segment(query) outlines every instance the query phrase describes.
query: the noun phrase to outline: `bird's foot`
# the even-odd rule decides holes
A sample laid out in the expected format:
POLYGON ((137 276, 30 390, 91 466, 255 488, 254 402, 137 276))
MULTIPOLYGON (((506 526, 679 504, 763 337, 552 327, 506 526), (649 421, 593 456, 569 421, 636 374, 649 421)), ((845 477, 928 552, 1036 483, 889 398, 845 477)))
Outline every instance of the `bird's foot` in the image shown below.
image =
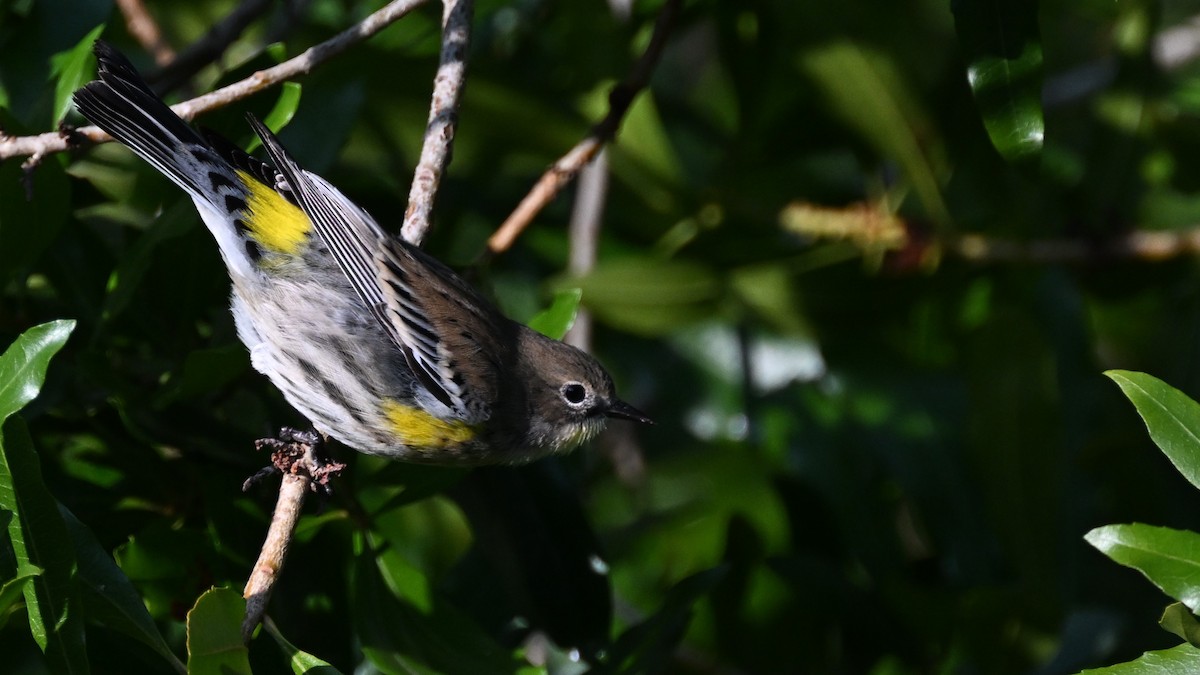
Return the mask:
POLYGON ((326 450, 327 436, 314 430, 304 431, 289 427, 282 427, 276 437, 255 440, 256 450, 271 450, 271 464, 247 479, 243 485, 243 491, 249 490, 253 485, 274 474, 307 475, 311 481, 310 486, 313 491, 326 496, 331 494, 331 482, 347 465, 330 459, 326 450))

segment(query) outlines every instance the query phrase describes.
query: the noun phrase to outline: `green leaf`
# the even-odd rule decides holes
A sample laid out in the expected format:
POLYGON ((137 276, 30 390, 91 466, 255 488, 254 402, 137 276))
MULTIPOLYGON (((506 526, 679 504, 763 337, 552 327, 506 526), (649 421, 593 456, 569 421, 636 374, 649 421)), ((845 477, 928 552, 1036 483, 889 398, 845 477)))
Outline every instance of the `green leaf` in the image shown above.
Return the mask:
POLYGON ((289 657, 289 661, 293 671, 296 675, 340 675, 341 671, 335 668, 327 662, 312 655, 300 650, 283 637, 275 623, 269 617, 264 619, 264 629, 277 643, 289 657))
POLYGON ((1200 607, 1200 558, 1196 558, 1193 552, 1200 552, 1200 535, 1195 532, 1138 524, 1104 526, 1094 529, 1085 535, 1085 540, 1118 563, 1138 570, 1169 596, 1183 603, 1194 612, 1200 607))
POLYGON ((51 75, 56 78, 54 106, 52 123, 56 124, 63 119, 72 105, 71 96, 77 89, 91 79, 94 74, 94 65, 93 44, 105 29, 105 24, 100 24, 93 29, 75 46, 51 57, 51 75))
MULTIPOLYGON (((33 583, 23 588, 31 635, 46 656, 51 671, 57 673, 88 673, 88 665, 84 629, 84 619, 75 586, 76 563, 66 527, 42 478, 39 461, 27 429, 20 417, 11 417, 0 428, 0 509, 13 514, 7 529, 19 575, 33 574, 40 570, 33 583)), ((61 341, 51 349, 43 349, 37 353, 45 359, 32 358, 38 377, 25 379, 32 385, 17 399, 35 395, 50 354, 61 345, 61 341)), ((11 348, 0 360, 0 370, 11 361, 11 348)))
POLYGON ((251 675, 247 646, 242 642, 241 625, 245 616, 246 604, 241 595, 227 588, 213 588, 201 595, 187 615, 188 673, 192 675, 234 675, 240 673, 251 675))
POLYGON ((59 509, 69 532, 78 564, 83 598, 89 619, 142 642, 165 659, 177 672, 186 673, 186 667, 170 649, 147 610, 139 594, 123 571, 118 567, 112 557, 100 545, 91 531, 68 510, 60 505, 59 509))
POLYGON ((1182 603, 1177 602, 1170 605, 1166 608, 1159 622, 1160 627, 1184 639, 1194 647, 1200 645, 1200 620, 1182 603))
POLYGON ((21 600, 26 588, 32 580, 41 574, 41 570, 36 570, 15 577, 5 582, 0 588, 0 629, 5 625, 10 614, 21 600))
POLYGON ((36 397, 40 391, 50 359, 62 348, 76 323, 69 320, 58 320, 33 327, 21 335, 0 357, 0 424, 36 397))
POLYGON ((1118 384, 1142 417, 1152 439, 1185 478, 1200 489, 1200 405, 1178 390, 1147 374, 1120 370, 1110 370, 1104 374, 1118 384))
POLYGON ((968 63, 968 80, 992 143, 1004 158, 1010 161, 1023 161, 1039 157, 1043 146, 1044 124, 1041 102, 1043 71, 1042 49, 1038 25, 1038 2, 1034 0, 957 0, 951 3, 960 46, 968 63))
MULTIPOLYGON (((264 124, 276 134, 291 121, 297 111, 303 87, 297 82, 285 82, 282 86, 279 96, 271 110, 263 119, 264 124)), ((252 152, 261 145, 260 139, 254 135, 246 152, 252 152)))
POLYGON ((1081 675, 1192 675, 1200 670, 1200 650, 1186 643, 1166 650, 1147 652, 1133 661, 1107 667, 1082 671, 1081 675))
POLYGON ((550 307, 540 312, 529 321, 528 327, 553 339, 561 340, 570 329, 574 323, 582 296, 582 290, 578 288, 565 288, 556 292, 550 307))

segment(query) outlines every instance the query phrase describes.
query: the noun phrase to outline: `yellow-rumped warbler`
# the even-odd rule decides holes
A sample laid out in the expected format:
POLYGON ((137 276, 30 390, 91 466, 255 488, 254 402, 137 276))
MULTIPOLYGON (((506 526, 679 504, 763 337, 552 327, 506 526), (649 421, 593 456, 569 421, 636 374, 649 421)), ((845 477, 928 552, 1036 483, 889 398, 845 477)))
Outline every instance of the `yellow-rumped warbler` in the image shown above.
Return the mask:
POLYGON ((607 416, 650 422, 646 416, 616 397, 611 377, 593 357, 511 321, 447 267, 415 247, 385 233, 373 218, 323 179, 297 166, 266 127, 250 118, 275 167, 251 157, 217 135, 195 131, 156 97, 122 53, 98 40, 95 47, 100 78, 77 91, 73 100, 81 113, 186 191, 216 240, 232 281, 232 310, 239 337, 249 349, 252 362, 317 429, 362 452, 417 462, 464 465, 521 462, 570 449, 600 431, 607 416))

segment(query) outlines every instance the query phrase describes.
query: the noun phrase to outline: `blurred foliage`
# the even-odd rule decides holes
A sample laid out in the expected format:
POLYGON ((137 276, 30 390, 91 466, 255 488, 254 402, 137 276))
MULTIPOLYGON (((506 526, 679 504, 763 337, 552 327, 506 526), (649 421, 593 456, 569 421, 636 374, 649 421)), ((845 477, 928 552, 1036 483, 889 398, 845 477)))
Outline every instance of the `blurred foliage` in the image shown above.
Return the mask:
MULTIPOLYGON (((1200 2, 1133 0, 814 2, 810 0, 687 0, 647 93, 636 100, 607 156, 610 179, 594 271, 568 275, 570 195, 558 198, 511 250, 467 272, 515 318, 554 332, 566 327, 562 299, 578 288, 592 321, 593 349, 613 372, 625 397, 659 422, 649 429, 616 424, 590 449, 527 467, 465 471, 403 465, 342 452, 351 465, 330 499, 304 516, 270 612, 275 622, 234 666, 268 674, 333 666, 342 672, 1070 673, 1176 647, 1180 638, 1153 624, 1167 600, 1158 590, 1090 548, 1082 536, 1096 526, 1137 521, 1175 530, 1200 530, 1200 497, 1152 448, 1141 420, 1100 372, 1113 367, 1150 372, 1195 397, 1200 391, 1200 275, 1192 258, 1145 260, 1086 254, 1133 231, 1189 232, 1200 219, 1200 60, 1162 56, 1200 2), (1079 261, 962 259, 948 243, 967 234, 998 242, 1074 242, 1079 261)), ((227 311, 228 281, 212 241, 183 194, 122 148, 108 145, 48 156, 27 173, 16 158, 0 163, 0 348, 35 339, 52 319, 77 322, 39 390, 2 428, 11 485, 36 490, 33 506, 0 503, 8 537, 0 552, 0 647, 6 672, 171 672, 200 629, 218 646, 269 521, 273 487, 238 488, 264 462, 252 442, 300 419, 250 366, 227 311), (31 533, 64 551, 45 567, 24 556, 31 533)), ((624 20, 600 0, 478 2, 468 79, 452 165, 439 198, 429 251, 458 268, 479 260, 487 238, 542 172, 605 114, 607 93, 645 48, 660 0, 636 1, 624 20)), ((298 82, 209 114, 199 122, 246 144, 245 112, 274 117, 298 159, 397 229, 421 140, 438 47, 438 7, 426 7, 324 64, 298 82)), ((112 3, 102 0, 0 0, 0 126, 8 136, 45 132, 57 124, 66 92, 91 75, 83 46, 97 28, 147 72, 155 70, 112 3)), ((176 101, 244 77, 333 35, 382 5, 382 0, 274 3, 217 60, 167 97, 176 101)), ((235 0, 145 1, 168 42, 181 50, 237 6, 235 0)))

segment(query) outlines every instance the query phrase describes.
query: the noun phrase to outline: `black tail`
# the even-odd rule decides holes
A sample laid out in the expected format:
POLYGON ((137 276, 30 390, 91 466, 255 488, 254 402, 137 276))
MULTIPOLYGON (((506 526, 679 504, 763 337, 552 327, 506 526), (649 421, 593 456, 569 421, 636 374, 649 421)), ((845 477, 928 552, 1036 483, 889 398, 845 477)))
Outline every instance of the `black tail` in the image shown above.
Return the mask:
POLYGON ((93 49, 98 61, 99 80, 89 83, 75 92, 73 97, 76 107, 83 116, 125 145, 194 196, 205 194, 209 190, 202 182, 206 173, 200 166, 204 163, 221 163, 208 143, 153 93, 127 58, 106 42, 97 39, 93 49))

